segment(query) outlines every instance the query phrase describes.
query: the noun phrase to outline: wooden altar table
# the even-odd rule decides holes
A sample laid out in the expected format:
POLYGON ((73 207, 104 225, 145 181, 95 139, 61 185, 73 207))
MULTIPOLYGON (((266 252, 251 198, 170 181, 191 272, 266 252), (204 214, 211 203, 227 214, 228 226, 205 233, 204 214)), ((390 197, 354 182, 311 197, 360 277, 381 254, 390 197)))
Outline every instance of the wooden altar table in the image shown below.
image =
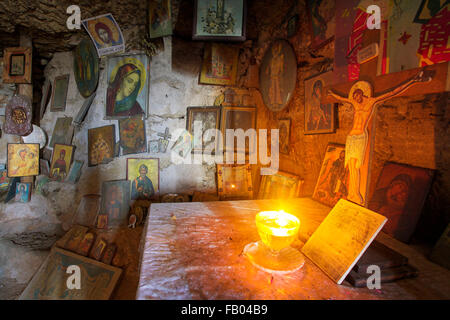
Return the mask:
POLYGON ((246 244, 259 240, 254 218, 259 211, 282 209, 297 216, 301 222, 299 237, 291 246, 300 249, 326 216, 331 209, 309 198, 283 200, 261 200, 185 203, 164 203, 151 205, 141 244, 140 277, 136 298, 141 299, 275 299, 291 300, 308 299, 450 299, 450 271, 431 262, 416 249, 398 241, 381 232, 375 239, 409 258, 409 263, 419 270, 419 277, 410 279, 405 279, 391 283, 382 283, 380 290, 371 290, 367 288, 354 288, 345 280, 342 285, 337 285, 310 260, 306 256, 304 266, 296 272, 285 275, 272 274, 260 270, 251 264, 242 252, 246 244))

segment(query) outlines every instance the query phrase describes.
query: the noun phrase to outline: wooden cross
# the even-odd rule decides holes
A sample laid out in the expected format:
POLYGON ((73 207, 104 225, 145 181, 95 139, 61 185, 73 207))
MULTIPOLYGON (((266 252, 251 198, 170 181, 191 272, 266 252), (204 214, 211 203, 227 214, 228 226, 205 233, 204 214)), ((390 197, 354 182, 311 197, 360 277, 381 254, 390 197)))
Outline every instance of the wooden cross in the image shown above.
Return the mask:
POLYGON ((407 71, 380 76, 375 78, 375 87, 379 93, 374 95, 374 88, 370 82, 360 80, 349 83, 339 84, 327 89, 328 95, 323 99, 323 103, 345 102, 353 105, 355 112, 352 129, 347 136, 346 147, 346 165, 349 171, 349 182, 347 199, 363 206, 367 206, 368 201, 369 171, 375 133, 375 116, 377 104, 381 103, 393 97, 411 95, 442 92, 448 90, 448 81, 447 77, 448 63, 431 66, 407 71), (350 92, 343 95, 342 92, 350 92), (422 82, 422 85, 415 85, 422 82))

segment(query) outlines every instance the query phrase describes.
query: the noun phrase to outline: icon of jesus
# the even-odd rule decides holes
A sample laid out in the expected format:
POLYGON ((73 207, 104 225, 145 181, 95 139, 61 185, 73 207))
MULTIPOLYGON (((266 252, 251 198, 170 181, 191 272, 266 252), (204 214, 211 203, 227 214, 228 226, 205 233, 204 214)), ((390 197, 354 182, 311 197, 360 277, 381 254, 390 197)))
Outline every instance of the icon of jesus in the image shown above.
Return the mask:
POLYGON ((400 95, 413 85, 418 83, 431 81, 431 76, 424 76, 424 71, 420 71, 418 74, 403 84, 396 87, 384 94, 374 97, 371 84, 364 81, 359 81, 354 84, 351 89, 348 98, 340 96, 330 90, 328 94, 340 101, 348 103, 353 106, 355 111, 352 129, 348 135, 346 140, 345 155, 345 166, 349 168, 349 187, 347 199, 363 206, 365 201, 361 193, 360 185, 361 181, 360 167, 364 164, 366 151, 369 142, 368 125, 370 119, 375 109, 376 105, 393 97, 400 95))

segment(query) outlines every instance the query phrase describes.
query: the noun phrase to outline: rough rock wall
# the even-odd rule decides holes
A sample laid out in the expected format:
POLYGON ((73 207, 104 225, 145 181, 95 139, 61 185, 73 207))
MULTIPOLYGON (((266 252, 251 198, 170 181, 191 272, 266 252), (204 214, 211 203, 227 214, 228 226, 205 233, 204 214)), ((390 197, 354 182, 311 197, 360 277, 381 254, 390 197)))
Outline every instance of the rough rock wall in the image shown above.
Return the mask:
MULTIPOLYGON (((450 142, 449 128, 450 114, 448 110, 449 98, 447 93, 417 96, 392 99, 379 106, 376 119, 376 132, 369 193, 373 191, 384 162, 393 161, 426 168, 437 169, 437 176, 417 230, 421 237, 434 241, 438 238, 450 220, 450 171, 448 167, 450 160, 450 151, 448 146, 450 142)), ((268 128, 277 128, 277 119, 288 117, 292 119, 289 155, 280 154, 280 170, 300 175, 305 179, 304 195, 312 195, 320 170, 327 144, 331 142, 345 144, 346 135, 350 131, 353 119, 353 108, 347 104, 340 104, 337 115, 339 126, 334 134, 304 135, 304 80, 325 70, 334 59, 334 41, 315 52, 310 51, 310 36, 304 1, 299 1, 289 13, 298 13, 300 17, 300 25, 297 34, 289 40, 295 50, 298 61, 298 69, 297 86, 292 101, 283 111, 259 113, 258 123, 268 124, 268 128)), ((263 0, 254 5, 261 9, 256 12, 259 33, 257 44, 262 49, 258 52, 264 52, 273 40, 279 38, 286 38, 286 26, 283 14, 275 8, 275 3, 263 0), (278 12, 273 14, 266 13, 278 12)))
MULTIPOLYGON (((66 13, 66 9, 71 5, 79 5, 81 12, 81 19, 84 19, 111 12, 123 30, 136 28, 145 29, 147 20, 147 11, 148 3, 144 1, 114 0, 109 1, 103 0, 99 1, 79 0, 42 0, 38 1, 20 0, 5 0, 0 2, 0 31, 12 34, 22 30, 29 32, 33 39, 35 48, 40 52, 42 56, 56 52, 71 50, 71 48, 79 42, 81 36, 81 32, 77 30, 67 30, 66 21, 70 15, 66 13)), ((130 48, 135 49, 140 45, 140 41, 133 41, 129 41, 130 48)), ((132 32, 132 38, 143 38, 145 33, 132 32)), ((177 1, 174 1, 175 9, 177 1)))
MULTIPOLYGON (((105 113, 106 83, 106 59, 102 59, 99 85, 95 99, 81 128, 77 129, 72 142, 76 146, 75 159, 86 161, 80 181, 77 185, 77 192, 81 194, 88 193, 97 193, 101 191, 101 183, 106 180, 126 179, 126 158, 133 157, 156 157, 160 158, 161 193, 178 192, 187 192, 195 190, 209 190, 214 189, 214 171, 202 165, 194 166, 173 165, 170 159, 170 148, 177 137, 173 134, 176 129, 185 128, 185 122, 186 110, 188 106, 201 106, 212 105, 221 88, 210 86, 198 86, 198 74, 201 63, 203 43, 189 43, 179 40, 175 40, 172 47, 171 39, 166 39, 164 51, 153 57, 150 67, 149 117, 145 122, 148 141, 158 139, 158 133, 163 133, 167 126, 172 136, 167 152, 163 154, 138 154, 118 157, 108 164, 91 167, 87 167, 87 129, 113 124, 116 126, 116 141, 119 141, 118 120, 104 120, 105 113)), ((40 126, 51 136, 57 118, 65 116, 75 117, 84 100, 79 93, 72 72, 72 51, 63 53, 56 53, 46 69, 47 78, 52 79, 57 76, 67 73, 71 74, 68 93, 66 110, 62 112, 46 112, 40 126)))
MULTIPOLYGON (((87 129, 115 123, 116 129, 116 142, 119 138, 118 120, 104 120, 106 87, 106 59, 102 58, 99 84, 96 97, 81 128, 75 130, 72 144, 76 147, 74 158, 86 161, 80 181, 75 185, 66 183, 50 182, 45 196, 33 193, 31 201, 25 204, 11 202, 7 204, 0 203, 0 284, 0 290, 6 294, 1 298, 15 298, 26 285, 45 257, 47 251, 57 238, 61 236, 70 224, 82 195, 90 193, 100 193, 102 181, 126 179, 126 157, 160 157, 161 193, 178 192, 190 192, 194 190, 215 191, 215 166, 199 165, 173 165, 170 160, 170 148, 177 137, 173 134, 175 129, 184 128, 187 106, 205 106, 212 105, 217 96, 224 91, 223 87, 198 85, 198 79, 203 53, 203 42, 193 42, 169 37, 158 42, 163 49, 153 56, 150 65, 149 118, 145 121, 148 141, 159 138, 158 133, 163 133, 167 126, 173 135, 166 154, 143 154, 122 156, 107 164, 94 167, 87 167, 87 129), (19 273, 23 275, 16 278, 15 273, 19 273)), ((50 112, 49 105, 40 124, 47 134, 49 142, 57 117, 75 117, 84 101, 77 88, 72 70, 73 58, 71 48, 76 45, 81 37, 86 37, 84 29, 71 35, 62 29, 53 31, 53 27, 64 28, 67 15, 58 13, 65 6, 64 2, 42 1, 38 4, 22 4, 28 9, 23 12, 21 17, 9 17, 1 20, 0 31, 11 25, 15 28, 26 27, 34 30, 34 45, 41 54, 47 52, 50 59, 44 70, 45 77, 51 81, 58 75, 70 74, 66 108, 65 112, 50 112), (50 4, 54 3, 53 14, 48 26, 49 34, 36 32, 35 25, 40 23, 35 19, 42 7, 50 4), (27 10, 33 5, 35 12, 27 10), (49 43, 42 45, 47 37, 49 43), (50 52, 52 47, 56 52, 50 52)), ((111 11, 122 28, 127 44, 127 53, 137 53, 147 49, 143 41, 147 32, 147 2, 109 1, 107 9, 104 2, 97 2, 87 11, 83 11, 92 2, 81 1, 83 18, 111 11)), ((6 144, 13 142, 20 142, 20 137, 4 134, 0 139, 0 163, 6 163, 6 144)), ((20 4, 6 1, 0 4, 8 12, 19 10, 20 4)), ((178 9, 174 6, 174 17, 178 9)))
MULTIPOLYGON (((112 124, 116 125, 116 141, 119 141, 118 120, 104 120, 106 90, 105 67, 106 58, 102 58, 100 78, 96 96, 81 128, 76 128, 72 143, 75 147, 74 159, 85 161, 80 180, 75 186, 65 183, 52 183, 54 192, 46 198, 34 194, 30 203, 22 205, 19 211, 36 212, 36 208, 46 208, 64 221, 68 220, 77 208, 78 201, 70 201, 74 199, 80 199, 86 193, 101 193, 102 181, 126 179, 126 157, 160 157, 160 194, 176 192, 192 192, 196 190, 215 192, 215 166, 201 165, 175 165, 171 162, 170 149, 177 137, 173 134, 166 153, 155 154, 145 153, 118 157, 108 164, 91 167, 87 167, 87 135, 88 129, 112 124)), ((179 40, 172 41, 168 37, 165 42, 165 49, 153 57, 150 66, 149 118, 145 121, 148 141, 159 138, 158 133, 163 133, 167 126, 172 134, 177 129, 184 129, 187 106, 202 106, 213 105, 215 99, 224 89, 220 87, 198 85, 198 75, 201 64, 203 43, 190 43, 179 40)), ((73 59, 72 52, 61 52, 55 54, 45 70, 46 78, 52 81, 55 77, 65 74, 70 74, 66 110, 62 112, 50 112, 49 105, 41 122, 41 126, 47 134, 50 141, 57 118, 62 117, 75 117, 84 100, 78 91, 74 78, 72 68, 73 59)), ((6 143, 17 140, 15 136, 6 135, 1 139, 0 162, 6 162, 6 143)), ((17 204, 0 204, 0 217, 9 220, 13 217, 6 213, 16 209, 17 204)))

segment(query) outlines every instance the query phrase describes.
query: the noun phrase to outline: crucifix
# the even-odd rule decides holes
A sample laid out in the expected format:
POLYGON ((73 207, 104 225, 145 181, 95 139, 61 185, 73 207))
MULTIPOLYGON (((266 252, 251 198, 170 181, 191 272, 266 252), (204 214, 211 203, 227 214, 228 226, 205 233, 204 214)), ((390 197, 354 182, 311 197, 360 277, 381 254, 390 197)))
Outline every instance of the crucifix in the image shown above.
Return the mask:
POLYGON ((373 130, 370 130, 369 125, 378 104, 403 93, 412 86, 419 83, 428 82, 432 80, 432 73, 422 70, 414 76, 402 84, 388 90, 388 92, 374 97, 372 85, 366 81, 357 81, 351 88, 348 97, 341 96, 331 90, 328 90, 328 95, 339 101, 351 104, 354 109, 354 116, 352 128, 346 139, 345 154, 345 165, 349 171, 349 182, 347 199, 358 204, 365 206, 367 203, 367 190, 369 169, 367 158, 372 147, 373 135, 373 130), (365 185, 362 185, 362 180, 366 181, 365 185))
POLYGON ((167 126, 164 133, 158 133, 157 135, 161 137, 158 142, 158 144, 159 152, 164 153, 166 152, 169 141, 169 138, 170 140, 172 136, 171 135, 169 132, 169 128, 167 126))

